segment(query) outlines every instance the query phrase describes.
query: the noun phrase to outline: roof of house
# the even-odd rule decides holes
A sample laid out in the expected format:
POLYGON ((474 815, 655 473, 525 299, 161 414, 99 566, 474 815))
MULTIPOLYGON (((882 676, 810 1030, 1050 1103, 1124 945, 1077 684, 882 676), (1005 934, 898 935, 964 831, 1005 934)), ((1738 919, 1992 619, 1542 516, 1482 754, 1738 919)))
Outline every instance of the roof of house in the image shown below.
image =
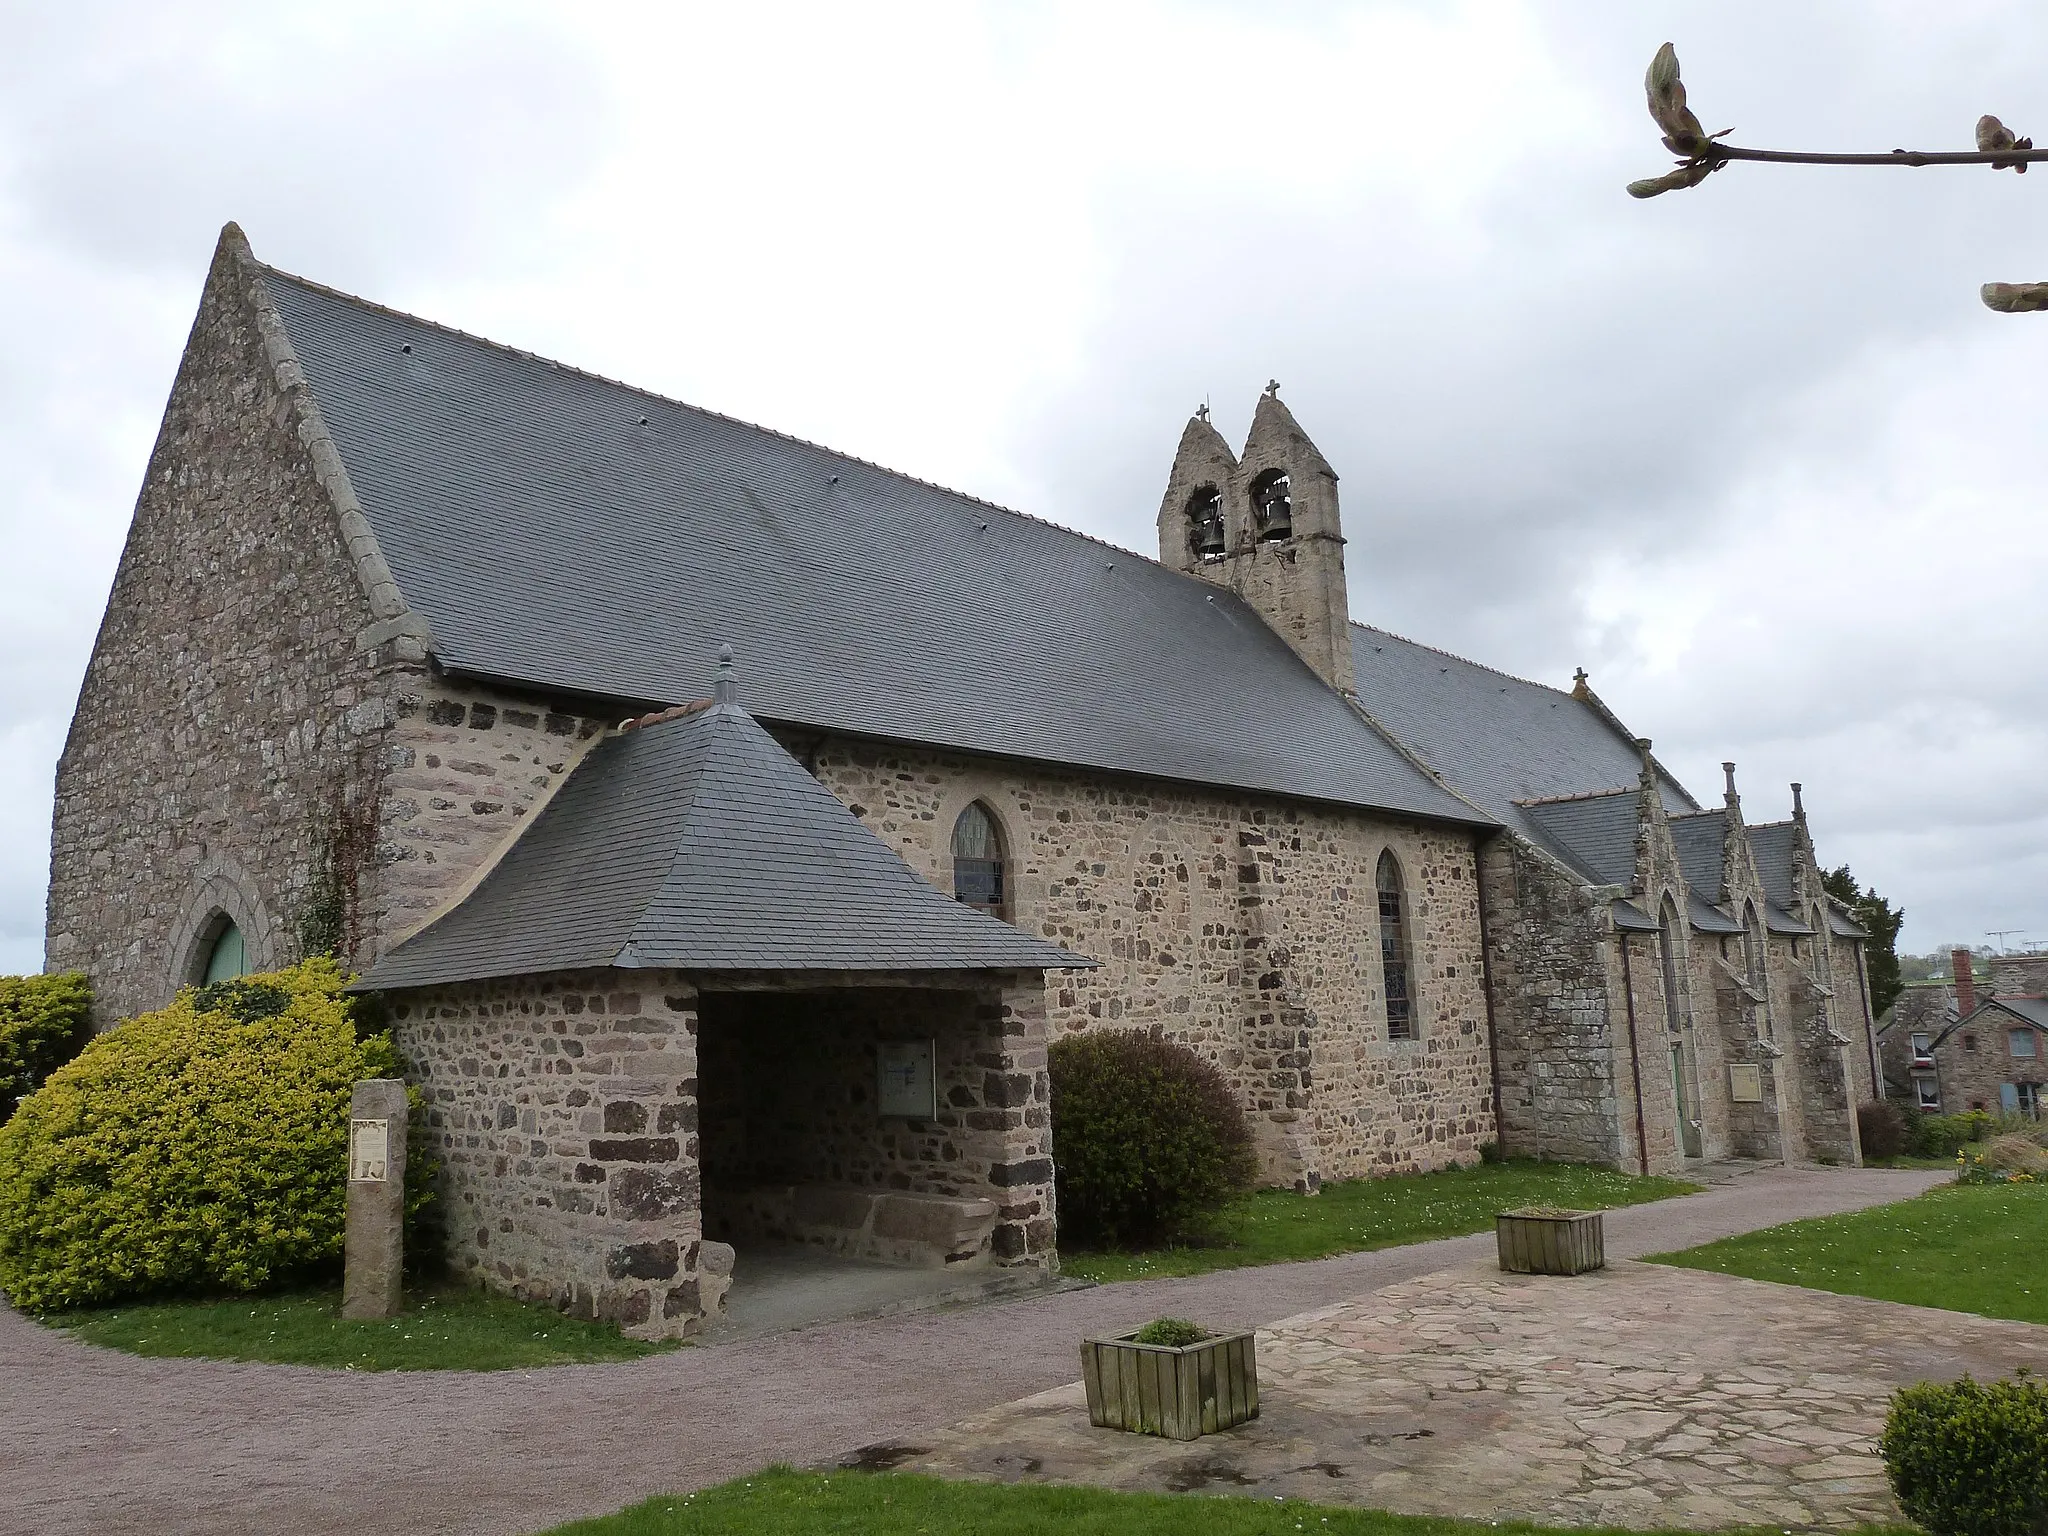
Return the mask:
POLYGON ((1092 962, 945 896, 924 880, 741 708, 719 704, 601 740, 572 772, 467 897, 379 959, 359 986, 380 990, 594 967, 793 971, 1010 970, 1093 966, 1092 962))
POLYGON ((400 592, 431 630, 433 655, 450 670, 568 693, 668 704, 704 693, 710 656, 729 643, 745 667, 741 703, 765 719, 869 736, 1363 806, 1483 827, 1488 819, 1423 773, 1234 595, 1082 535, 822 448, 477 339, 266 269, 267 288, 400 592))
POLYGON ((2001 995, 1984 999, 1971 1018, 1976 1018, 1988 1009, 1996 1008, 2040 1029, 2048 1030, 2048 998, 2037 996, 2001 995))

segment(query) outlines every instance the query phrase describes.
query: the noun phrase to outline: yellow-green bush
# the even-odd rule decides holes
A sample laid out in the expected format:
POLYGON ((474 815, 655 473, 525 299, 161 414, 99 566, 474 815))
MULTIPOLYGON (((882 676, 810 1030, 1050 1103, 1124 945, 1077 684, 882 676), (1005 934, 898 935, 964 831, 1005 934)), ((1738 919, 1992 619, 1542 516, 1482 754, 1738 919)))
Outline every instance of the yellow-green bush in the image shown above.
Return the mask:
POLYGON ((45 975, 0 977, 0 1124, 8 1120, 20 1099, 27 1097, 54 1070, 78 1052, 89 1032, 92 997, 88 979, 80 972, 45 975))
POLYGON ((397 1057, 387 1034, 359 1039, 337 965, 320 957, 286 970, 185 990, 172 1005, 104 1032, 28 1097, 0 1133, 0 1287, 18 1307, 41 1312, 166 1291, 250 1292, 304 1279, 337 1266, 344 1242, 347 1125, 352 1086, 359 1078, 397 1076, 397 1057))

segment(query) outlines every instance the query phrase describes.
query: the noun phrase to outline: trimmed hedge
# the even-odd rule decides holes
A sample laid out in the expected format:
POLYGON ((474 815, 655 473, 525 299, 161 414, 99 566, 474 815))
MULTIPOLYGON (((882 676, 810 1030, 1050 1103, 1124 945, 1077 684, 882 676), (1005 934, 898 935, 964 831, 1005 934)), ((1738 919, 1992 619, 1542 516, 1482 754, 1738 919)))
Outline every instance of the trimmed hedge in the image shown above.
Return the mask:
MULTIPOLYGON (((399 1063, 388 1034, 359 1038, 339 967, 324 957, 284 970, 185 990, 171 1006, 103 1032, 26 1099, 0 1134, 0 1286, 17 1306, 38 1313, 164 1292, 252 1292, 311 1279, 338 1267, 344 1244, 347 1128, 352 1087, 360 1078, 397 1076, 399 1063)), ((431 1173, 422 1160, 409 1193, 418 1204, 431 1173)))
POLYGON ((1996 1127, 1996 1118, 1985 1111, 1970 1111, 1951 1115, 1918 1114, 1909 1119, 1909 1150, 1916 1156, 1936 1158, 1953 1158, 1967 1146, 1986 1138, 1996 1127))
POLYGON ((9 1120, 20 1101, 36 1090, 48 1075, 76 1055, 89 1036, 92 996, 89 982, 81 972, 44 975, 0 977, 0 1124, 9 1120))
POLYGON ((1157 1030, 1098 1032, 1068 1036, 1053 1043, 1049 1051, 1057 1199, 1062 1241, 1081 1247, 1154 1242, 1178 1237, 1252 1185, 1258 1168, 1251 1133, 1232 1085, 1213 1064, 1157 1030))
POLYGON ((2030 1376, 1981 1384, 1966 1376, 1954 1383, 1923 1383, 1897 1391, 1879 1444, 1890 1480, 1905 1513, 1936 1536, 2037 1536, 2048 1529, 2048 1390, 2030 1376))
POLYGON ((1868 1160, 1890 1161, 1906 1151, 1910 1129, 1904 1109, 1892 1101, 1878 1100, 1864 1103, 1857 1110, 1858 1134, 1863 1156, 1868 1160))

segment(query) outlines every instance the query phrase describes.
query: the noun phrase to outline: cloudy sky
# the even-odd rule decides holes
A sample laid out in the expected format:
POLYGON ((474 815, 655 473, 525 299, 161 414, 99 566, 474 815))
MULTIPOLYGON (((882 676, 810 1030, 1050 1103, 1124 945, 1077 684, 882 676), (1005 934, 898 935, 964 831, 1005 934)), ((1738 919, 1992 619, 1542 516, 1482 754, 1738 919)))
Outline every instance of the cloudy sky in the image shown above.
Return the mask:
POLYGON ((39 965, 51 774, 217 228, 239 220, 262 259, 316 279, 1145 549, 1180 423, 1206 397, 1232 435, 1271 376, 1342 476, 1353 615, 1529 677, 1568 684, 1574 665, 1703 797, 1734 758, 1752 819, 1782 816, 1800 778, 1823 849, 1908 910, 1907 948, 2013 930, 2048 941, 2048 661, 2040 438, 2048 412, 2048 317, 1996 317, 1977 302, 1980 281, 2048 279, 2048 174, 1734 166, 1696 190, 1637 204, 1621 188, 1668 165, 1642 106, 1640 75, 1659 42, 1675 40, 1700 117, 1765 148, 1967 147, 1980 112, 2048 136, 2048 10, 2022 0, 1516 3, 859 5, 182 4, 0 2, 0 969, 39 965))

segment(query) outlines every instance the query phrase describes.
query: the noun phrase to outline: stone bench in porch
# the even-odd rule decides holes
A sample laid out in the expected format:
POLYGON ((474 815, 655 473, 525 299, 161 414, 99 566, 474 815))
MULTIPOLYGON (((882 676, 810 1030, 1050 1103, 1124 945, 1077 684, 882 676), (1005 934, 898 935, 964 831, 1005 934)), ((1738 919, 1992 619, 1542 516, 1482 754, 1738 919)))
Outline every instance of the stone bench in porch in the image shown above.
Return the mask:
POLYGON ((992 1200, 827 1184, 758 1185, 709 1197, 707 1223, 729 1242, 781 1241, 819 1248, 842 1256, 916 1268, 983 1267, 994 1262, 990 1241, 999 1209, 992 1200))

